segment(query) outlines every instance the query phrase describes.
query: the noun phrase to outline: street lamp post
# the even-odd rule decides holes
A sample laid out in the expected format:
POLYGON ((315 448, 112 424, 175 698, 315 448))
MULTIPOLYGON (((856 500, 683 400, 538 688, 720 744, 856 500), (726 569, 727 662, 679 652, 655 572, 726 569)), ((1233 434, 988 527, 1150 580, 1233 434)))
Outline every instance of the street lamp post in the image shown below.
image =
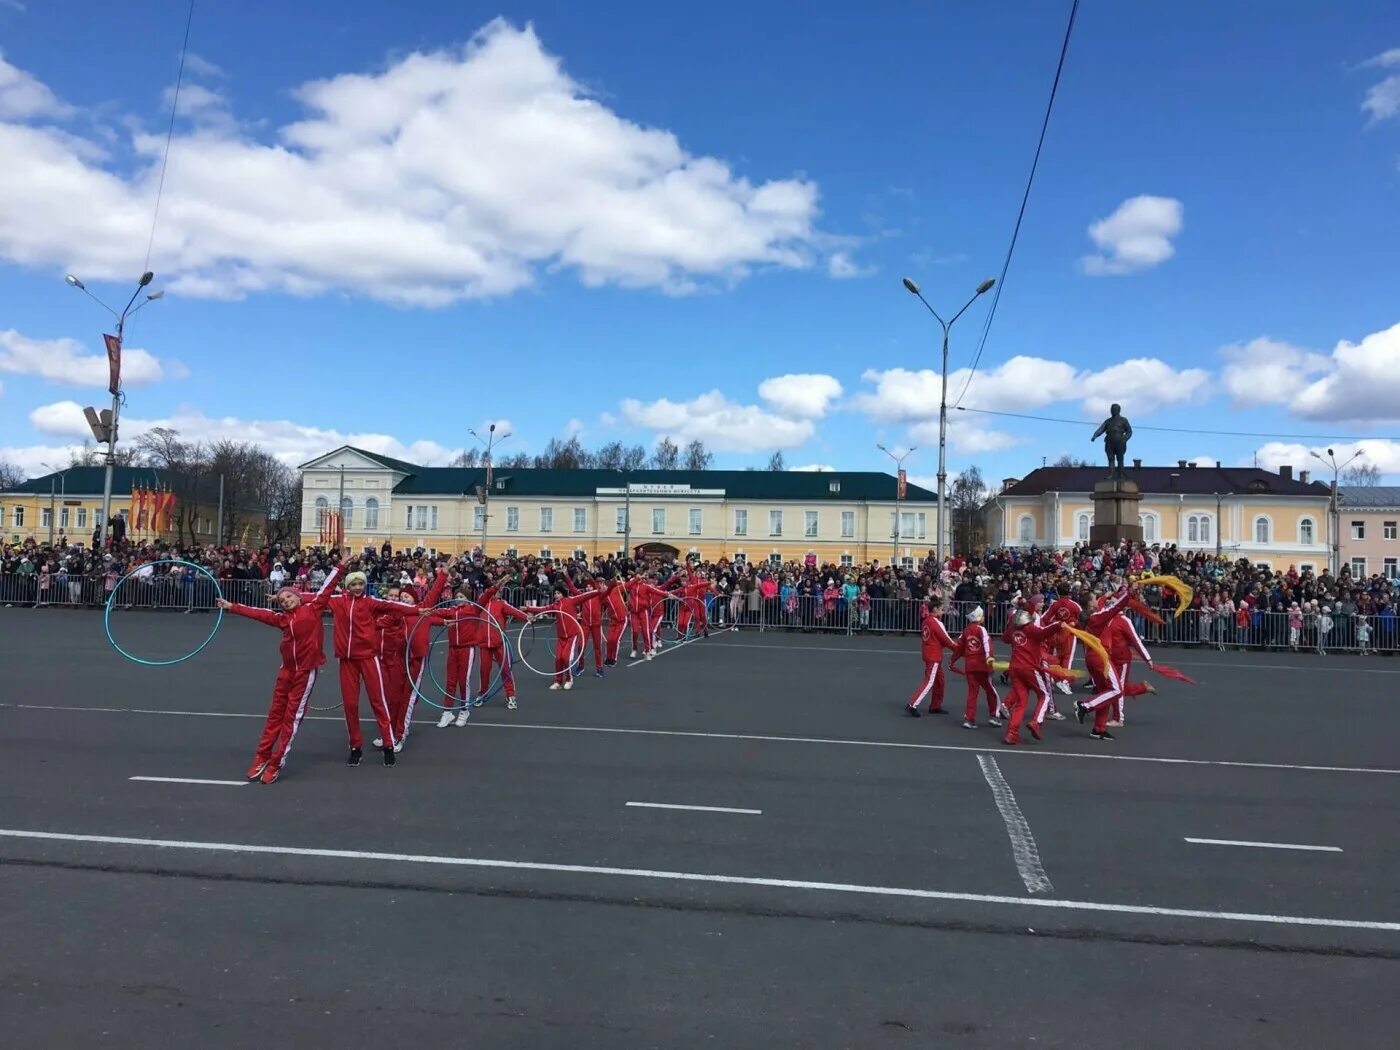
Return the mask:
MULTIPOLYGON (((102 518, 98 531, 98 550, 104 546, 110 525, 111 497, 115 459, 115 447, 118 435, 118 421, 122 396, 119 371, 117 371, 112 393, 112 406, 109 417, 99 420, 93 409, 86 410, 88 421, 98 442, 105 441, 108 445, 104 483, 102 518)), ((144 301, 133 309, 137 299, 154 278, 153 272, 147 271, 140 277, 137 287, 125 307, 118 313, 87 289, 83 282, 71 273, 65 276, 66 283, 86 294, 116 318, 116 342, 119 349, 124 336, 124 327, 127 320, 146 305, 162 297, 164 293, 160 290, 146 294, 144 301)))
MULTIPOLYGON (((55 541, 54 531, 56 526, 57 512, 53 479, 51 475, 51 494, 49 540, 50 547, 54 547, 55 541)), ((61 471, 46 462, 40 462, 42 466, 59 476, 61 488, 61 493, 57 498, 66 501, 66 469, 61 471)))
POLYGON ((497 423, 493 422, 488 427, 488 438, 483 440, 474 429, 469 429, 469 434, 485 447, 485 484, 480 502, 484 508, 481 546, 483 561, 487 555, 487 543, 489 532, 489 503, 493 480, 493 471, 492 456, 495 445, 507 440, 512 434, 507 432, 497 437, 496 432, 497 423))
POLYGON ((1310 451, 1311 456, 1317 459, 1332 470, 1333 478, 1331 485, 1329 502, 1331 541, 1331 572, 1334 577, 1340 575, 1340 512, 1338 494, 1338 480, 1341 471, 1353 461, 1364 454, 1364 450, 1359 449, 1350 457, 1339 464, 1336 459, 1334 449, 1328 447, 1325 459, 1314 450, 1310 451))
POLYGON ((625 469, 617 468, 623 478, 624 494, 624 546, 623 557, 628 560, 631 556, 630 535, 630 480, 625 469))
POLYGON ((951 327, 975 300, 995 285, 995 279, 986 279, 979 285, 971 298, 950 320, 945 321, 932 307, 923 296, 918 285, 911 279, 907 277, 902 280, 905 288, 922 302, 942 328, 941 385, 939 420, 939 449, 937 483, 938 508, 937 533, 937 561, 941 572, 944 554, 945 489, 946 467, 946 436, 949 335, 951 327))
MULTIPOLYGON (((914 446, 897 456, 882 444, 877 443, 876 447, 892 459, 896 465, 896 495, 894 521, 894 526, 892 530, 892 556, 891 567, 895 566, 898 561, 898 546, 901 530, 901 518, 900 514, 902 497, 899 476, 904 460, 917 450, 914 446)), ((940 502, 942 497, 940 492, 940 502)))

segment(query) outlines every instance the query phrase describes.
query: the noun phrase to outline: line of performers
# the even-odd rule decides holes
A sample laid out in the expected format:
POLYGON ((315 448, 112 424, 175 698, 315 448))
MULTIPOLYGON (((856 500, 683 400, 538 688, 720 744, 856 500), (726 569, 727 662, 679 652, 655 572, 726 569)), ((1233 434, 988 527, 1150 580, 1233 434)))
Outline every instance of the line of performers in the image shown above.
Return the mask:
POLYGON ((472 707, 480 704, 498 670, 508 710, 519 705, 505 625, 553 614, 555 631, 552 690, 571 690, 591 644, 596 678, 617 663, 620 646, 630 628, 632 658, 652 659, 661 647, 660 628, 668 601, 681 601, 676 623, 678 636, 709 636, 704 596, 710 589, 710 580, 692 571, 674 576, 659 586, 636 572, 611 580, 587 577, 580 587, 565 575, 556 585, 552 604, 518 609, 500 594, 511 579, 505 574, 479 593, 466 584, 456 591, 457 603, 441 602, 454 561, 439 571, 421 603, 413 588, 391 585, 382 597, 369 596, 364 572, 347 572, 349 560, 342 561, 315 595, 308 598, 289 586, 275 593, 271 610, 219 599, 219 608, 281 630, 280 662, 268 714, 246 779, 269 785, 279 780, 326 658, 323 648, 323 614, 330 613, 349 748, 347 765, 358 766, 364 758, 359 706, 362 690, 368 697, 379 734, 373 741, 386 766, 393 766, 411 731, 436 626, 444 627, 447 655, 440 728, 466 726, 472 707))
MULTIPOLYGON (((921 652, 925 670, 921 683, 904 707, 909 715, 919 717, 924 700, 930 700, 930 714, 944 714, 945 653, 953 654, 949 666, 965 676, 967 688, 963 727, 976 730, 978 699, 985 696, 989 726, 1006 729, 1002 742, 1010 746, 1021 743, 1021 726, 1039 741, 1046 718, 1063 721, 1067 716, 1055 707, 1054 690, 1070 693, 1071 668, 1079 639, 1085 639, 1085 665, 1092 682, 1093 697, 1075 702, 1075 714, 1081 725, 1092 716, 1092 739, 1113 740, 1110 729, 1124 725, 1126 698, 1157 691, 1151 683, 1129 681, 1133 659, 1142 659, 1151 670, 1154 662, 1127 613, 1130 608, 1143 608, 1126 583, 1114 594, 1101 598, 1095 610, 1081 608, 1064 586, 1047 609, 1039 593, 1019 605, 1000 637, 1010 648, 1010 658, 1001 679, 1011 687, 1004 703, 992 681, 995 669, 992 638, 984 625, 984 610, 974 608, 962 633, 954 640, 941 620, 942 600, 932 596, 921 608, 921 652)), ((1156 666, 1157 670, 1190 681, 1172 669, 1156 666)))

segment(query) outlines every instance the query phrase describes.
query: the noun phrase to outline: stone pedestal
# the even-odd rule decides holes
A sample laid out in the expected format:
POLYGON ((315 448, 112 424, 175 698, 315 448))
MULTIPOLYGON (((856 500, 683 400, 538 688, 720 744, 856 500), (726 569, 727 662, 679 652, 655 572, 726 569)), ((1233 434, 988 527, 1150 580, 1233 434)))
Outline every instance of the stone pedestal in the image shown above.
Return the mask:
POLYGON ((1143 539, 1143 530, 1139 523, 1139 505, 1142 498, 1139 487, 1136 482, 1126 479, 1110 479, 1096 483, 1093 494, 1094 506, 1094 522, 1090 530, 1090 542, 1096 547, 1108 544, 1116 545, 1125 540, 1141 543, 1143 539))

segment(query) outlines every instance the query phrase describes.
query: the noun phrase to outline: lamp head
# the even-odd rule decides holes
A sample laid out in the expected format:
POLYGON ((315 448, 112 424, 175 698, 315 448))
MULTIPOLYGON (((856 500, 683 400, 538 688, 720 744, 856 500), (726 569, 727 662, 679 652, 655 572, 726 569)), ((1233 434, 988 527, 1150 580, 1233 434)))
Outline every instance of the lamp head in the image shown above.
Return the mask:
POLYGON ((85 286, 81 280, 72 274, 66 274, 65 279, 66 283, 71 286, 81 290, 85 290, 85 286))
POLYGON ((141 276, 138 287, 146 287, 151 283, 154 277, 154 272, 148 271, 141 276))
POLYGON ((164 289, 147 294, 147 301, 154 301, 163 298, 164 294, 164 289))
POLYGON ((990 290, 995 284, 997 280, 990 278, 985 280, 977 287, 976 294, 980 295, 990 290))
POLYGON ((919 286, 911 279, 906 276, 903 280, 903 284, 909 292, 916 295, 920 294, 919 286))
POLYGON ((1327 451, 1328 456, 1334 456, 1334 453, 1335 454, 1333 449, 1329 447, 1327 451))

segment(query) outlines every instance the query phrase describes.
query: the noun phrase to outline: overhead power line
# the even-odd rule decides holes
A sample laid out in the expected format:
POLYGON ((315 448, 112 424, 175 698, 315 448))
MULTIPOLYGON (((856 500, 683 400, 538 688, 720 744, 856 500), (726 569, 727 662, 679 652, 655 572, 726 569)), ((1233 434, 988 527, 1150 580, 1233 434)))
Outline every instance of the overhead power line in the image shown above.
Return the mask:
POLYGON ((176 83, 173 95, 170 118, 160 172, 146 259, 143 270, 149 270, 166 173, 178 108, 178 104, 182 83, 195 4, 195 0, 190 0, 176 83))
MULTIPOLYGON (((1240 437, 1285 439, 1305 441, 1357 441, 1380 440, 1395 441, 1400 439, 1381 435, 1291 434, 1286 433, 1248 432, 1202 429, 1198 427, 1180 428, 1146 425, 1134 426, 1133 430, 1240 437)), ((1070 425, 1097 427, 1096 423, 1091 421, 997 411, 956 406, 958 411, 994 416, 1070 425)))

